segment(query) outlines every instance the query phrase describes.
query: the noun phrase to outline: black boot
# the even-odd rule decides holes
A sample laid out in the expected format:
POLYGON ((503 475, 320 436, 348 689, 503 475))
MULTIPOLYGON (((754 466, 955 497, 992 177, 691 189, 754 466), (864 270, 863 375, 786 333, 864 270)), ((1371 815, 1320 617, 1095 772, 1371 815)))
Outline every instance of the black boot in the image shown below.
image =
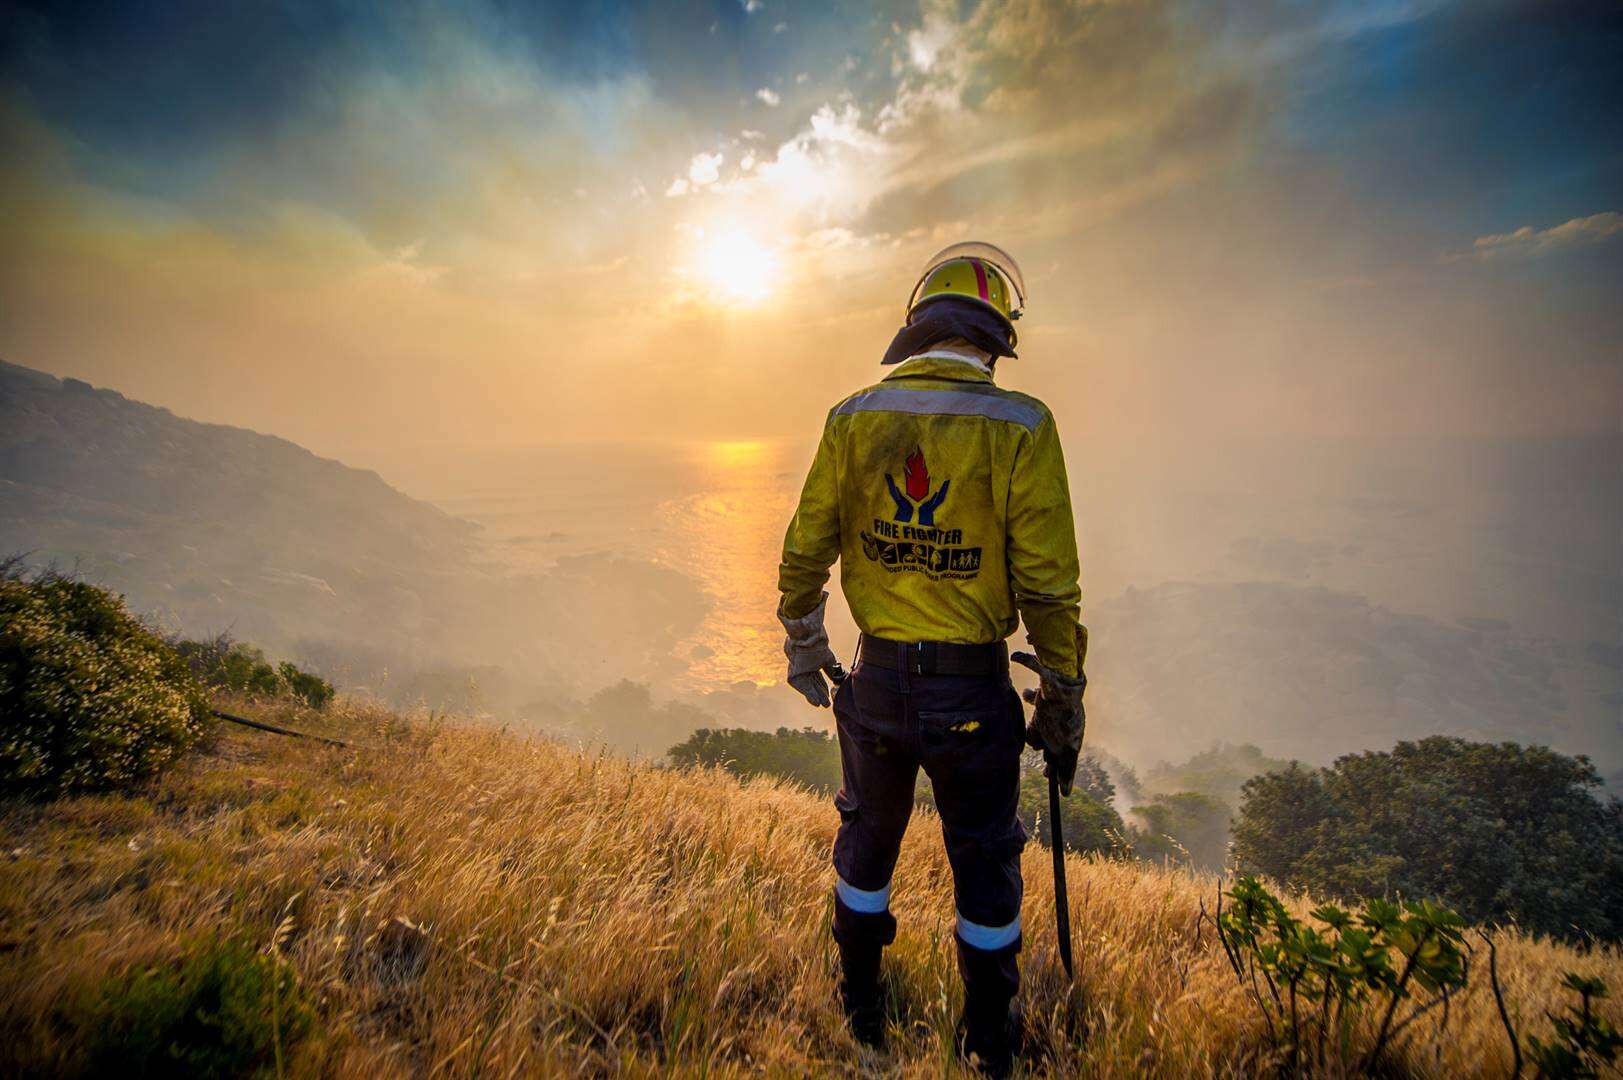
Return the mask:
POLYGON ((878 977, 882 946, 875 943, 849 945, 841 943, 840 948, 842 976, 839 988, 842 1005, 854 1038, 862 1045, 877 1049, 883 1046, 885 1038, 885 1021, 882 997, 878 977))
POLYGON ((957 939, 958 959, 965 986, 965 1006, 959 1029, 958 1048, 961 1056, 991 1078, 1007 1077, 1013 1071, 1013 1061, 1020 1037, 1019 1015, 1014 1005, 1018 984, 1018 941, 1002 949, 991 951, 976 949, 957 939))
POLYGON ((859 913, 852 910, 836 897, 833 925, 833 933, 840 952, 842 971, 839 989, 842 1005, 854 1038, 863 1045, 879 1049, 884 1043, 886 1025, 879 979, 880 960, 884 947, 894 941, 896 922, 889 912, 859 913))
POLYGON ((1010 1075, 1013 1069, 1015 1051, 1019 1041, 1020 1020, 1013 1000, 999 1001, 967 1001, 959 1027, 958 1050, 960 1056, 986 1076, 999 1080, 1010 1075))

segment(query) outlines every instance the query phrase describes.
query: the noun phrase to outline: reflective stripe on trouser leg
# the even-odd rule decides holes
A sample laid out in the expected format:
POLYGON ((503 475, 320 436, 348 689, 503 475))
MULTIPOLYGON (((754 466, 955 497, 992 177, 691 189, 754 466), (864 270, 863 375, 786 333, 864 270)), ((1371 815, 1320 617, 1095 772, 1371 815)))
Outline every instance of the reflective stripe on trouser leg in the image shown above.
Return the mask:
POLYGON ((857 914, 879 914, 887 911, 891 885, 888 881, 882 888, 875 890, 865 890, 856 888, 837 875, 835 886, 836 894, 846 907, 857 914))
POLYGON ((990 927, 967 920, 960 912, 957 917, 956 931, 959 937, 964 943, 974 948, 985 951, 993 951, 1008 947, 1021 937, 1021 920, 1018 913, 1011 922, 1001 926, 990 927))

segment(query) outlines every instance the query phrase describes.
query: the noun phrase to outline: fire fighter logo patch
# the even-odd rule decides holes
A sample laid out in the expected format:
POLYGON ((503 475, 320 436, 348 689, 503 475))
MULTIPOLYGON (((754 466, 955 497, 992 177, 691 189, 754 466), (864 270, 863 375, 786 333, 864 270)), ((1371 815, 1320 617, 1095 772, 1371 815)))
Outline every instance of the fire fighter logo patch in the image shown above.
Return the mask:
POLYGON ((890 572, 919 572, 933 580, 974 578, 979 572, 982 550, 980 546, 963 546, 963 530, 937 527, 935 519, 947 497, 952 482, 947 478, 934 491, 922 448, 916 448, 903 462, 903 484, 900 488, 890 472, 884 476, 888 492, 895 506, 892 520, 874 518, 871 532, 861 531, 864 554, 890 572))
POLYGON ((898 488, 891 474, 885 473, 885 480, 890 494, 896 505, 894 520, 903 523, 911 522, 916 504, 918 523, 923 526, 933 526, 935 512, 946 498, 951 480, 944 481, 934 495, 930 494, 930 479, 922 448, 917 448, 904 462, 905 496, 898 488))

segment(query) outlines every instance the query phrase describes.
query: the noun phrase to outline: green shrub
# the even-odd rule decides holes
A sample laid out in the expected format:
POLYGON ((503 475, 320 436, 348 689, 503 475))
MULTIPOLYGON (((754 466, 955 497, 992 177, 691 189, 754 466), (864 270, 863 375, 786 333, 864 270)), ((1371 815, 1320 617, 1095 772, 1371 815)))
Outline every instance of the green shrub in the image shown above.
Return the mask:
POLYGON ((1606 1020, 1595 1012, 1592 1001, 1608 996, 1605 981, 1565 973, 1563 986, 1579 995, 1579 1003, 1568 1007, 1564 1014, 1551 1016, 1554 1037, 1547 1042, 1534 1037, 1529 1039, 1529 1056, 1539 1077, 1584 1079, 1600 1076, 1610 1070, 1623 1047, 1623 1036, 1606 1020))
POLYGON ((842 777, 840 753, 837 741, 828 733, 811 728, 796 730, 781 727, 774 733, 737 729, 715 729, 701 728, 667 751, 668 758, 675 766, 719 766, 742 778, 765 775, 790 779, 818 791, 831 793, 841 787, 842 777))
POLYGON ((170 763, 199 737, 210 715, 207 698, 176 652, 129 613, 117 594, 52 573, 26 579, 10 565, 0 567, 0 792, 52 794, 125 785, 149 776, 170 763))
POLYGON ((288 693, 313 709, 324 709, 334 696, 334 688, 330 683, 315 674, 302 671, 290 662, 284 662, 278 666, 278 674, 288 693))
POLYGON ((175 647, 198 680, 208 688, 260 696, 275 696, 281 689, 275 668, 266 660, 262 651, 246 643, 233 641, 229 635, 222 634, 211 640, 175 640, 175 647))
POLYGON ((180 1075, 198 1077, 236 1077, 267 1071, 312 1027, 313 1009, 286 962, 234 940, 204 939, 191 944, 175 963, 147 968, 109 981, 90 997, 80 1018, 90 1075, 180 1075))
POLYGON ((315 709, 323 709, 334 697, 334 686, 317 675, 303 671, 289 661, 274 667, 258 647, 233 640, 227 633, 210 640, 175 640, 174 645, 197 679, 208 688, 261 697, 292 697, 315 709))
POLYGON ((1266 1019, 1271 1040, 1286 1053, 1286 1071, 1296 1075, 1311 1066, 1337 1074, 1366 1073, 1381 1066, 1383 1054, 1411 1024, 1443 1002, 1440 1023, 1447 1024, 1447 997, 1466 985, 1468 972, 1463 939, 1464 922, 1457 913, 1426 902, 1399 905, 1379 899, 1369 901, 1357 916, 1331 904, 1310 912, 1323 930, 1297 920, 1274 895, 1253 878, 1244 877, 1226 894, 1232 904, 1225 911, 1220 892, 1215 922, 1219 939, 1237 979, 1246 988, 1266 1019), (1350 1042, 1359 1015, 1367 1006, 1380 1018, 1373 1045, 1355 1057, 1350 1042))

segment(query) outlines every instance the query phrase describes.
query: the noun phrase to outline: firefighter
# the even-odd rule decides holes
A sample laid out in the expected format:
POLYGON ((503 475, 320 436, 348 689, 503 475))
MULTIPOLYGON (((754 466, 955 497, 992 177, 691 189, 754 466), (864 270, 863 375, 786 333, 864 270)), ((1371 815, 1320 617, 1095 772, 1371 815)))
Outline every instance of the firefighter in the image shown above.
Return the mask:
POLYGON ((841 1000, 854 1035, 864 1045, 882 1046, 885 1028, 878 977, 882 949, 894 939, 896 924, 889 910, 892 878, 921 766, 930 778, 954 877, 957 956, 966 994, 958 1050, 991 1075, 1008 1073, 1016 1044, 1024 829, 1016 814, 1022 745, 1038 746, 1068 796, 1082 740, 1086 631, 1079 621, 1078 557, 1068 485, 1054 418, 1039 400, 995 385, 996 362, 1014 352, 1026 288, 1015 260, 991 244, 952 245, 929 260, 909 299, 904 324, 881 362, 896 370, 832 408, 785 539, 778 582, 790 684, 814 706, 833 705, 842 760, 833 927, 842 963, 841 1000), (840 672, 824 627, 825 585, 836 558, 846 599, 861 633, 855 667, 832 693, 824 672, 840 672), (1011 679, 1008 639, 1023 619, 1034 653, 1012 656, 1041 676, 1030 731, 1011 679))

